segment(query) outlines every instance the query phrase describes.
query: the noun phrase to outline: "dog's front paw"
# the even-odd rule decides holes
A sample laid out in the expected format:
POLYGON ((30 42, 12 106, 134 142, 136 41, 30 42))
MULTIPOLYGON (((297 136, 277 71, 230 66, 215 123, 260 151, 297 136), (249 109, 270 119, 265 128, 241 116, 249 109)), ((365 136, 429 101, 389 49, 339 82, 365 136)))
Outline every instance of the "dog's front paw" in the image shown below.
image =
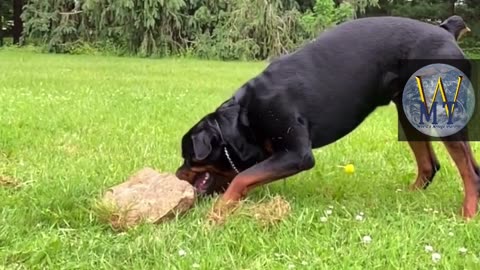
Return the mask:
POLYGON ((477 198, 471 199, 468 198, 464 200, 464 202, 463 206, 461 210, 461 213, 464 219, 468 221, 469 220, 473 219, 476 215, 477 213, 477 209, 478 199, 475 199, 477 198))
POLYGON ((230 216, 236 210, 237 210, 240 205, 240 202, 238 201, 225 200, 224 198, 219 198, 214 205, 212 209, 208 215, 208 219, 211 223, 216 224, 223 224, 228 216, 230 216))

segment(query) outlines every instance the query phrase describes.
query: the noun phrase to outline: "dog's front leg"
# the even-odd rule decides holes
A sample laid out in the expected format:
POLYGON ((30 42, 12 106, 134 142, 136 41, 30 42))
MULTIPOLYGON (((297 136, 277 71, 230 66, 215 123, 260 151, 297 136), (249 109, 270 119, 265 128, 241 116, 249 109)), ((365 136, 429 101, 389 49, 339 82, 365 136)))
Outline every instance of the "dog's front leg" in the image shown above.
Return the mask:
MULTIPOLYGON (((248 191, 255 187, 277 180, 288 177, 303 171, 311 169, 315 164, 315 160, 312 151, 312 144, 309 136, 309 132, 305 125, 305 120, 300 118, 299 123, 292 123, 286 128, 280 128, 274 125, 270 126, 266 125, 267 130, 276 130, 277 132, 269 134, 271 138, 277 138, 271 145, 272 154, 266 159, 243 171, 234 178, 222 197, 222 202, 236 202, 246 195, 248 191)), ((280 121, 286 123, 288 120, 280 121)))
POLYGON ((277 153, 264 161, 244 171, 234 178, 232 182, 224 194, 222 198, 225 201, 237 201, 246 196, 247 192, 253 188, 280 179, 291 176, 305 170, 311 169, 314 166, 315 162, 311 149, 303 151, 277 153))
POLYGON ((275 153, 269 158, 261 162, 242 172, 234 178, 227 190, 216 204, 210 217, 216 221, 224 220, 222 219, 235 209, 239 200, 246 196, 247 192, 253 188, 273 181, 288 177, 311 168, 314 166, 315 162, 311 148, 306 148, 306 147, 301 150, 290 151, 288 150, 283 152, 275 153))

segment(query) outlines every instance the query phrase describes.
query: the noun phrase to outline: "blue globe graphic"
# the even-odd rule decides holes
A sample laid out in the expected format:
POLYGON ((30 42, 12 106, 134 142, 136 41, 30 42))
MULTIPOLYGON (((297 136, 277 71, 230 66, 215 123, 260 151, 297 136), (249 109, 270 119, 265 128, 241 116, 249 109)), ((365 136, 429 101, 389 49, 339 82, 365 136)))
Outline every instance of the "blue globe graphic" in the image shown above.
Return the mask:
POLYGON ((423 134, 434 137, 445 137, 456 133, 466 126, 474 113, 475 103, 475 96, 473 87, 467 76, 457 68, 446 64, 431 64, 420 69, 413 74, 406 83, 403 94, 403 108, 407 118, 412 125, 423 134), (428 107, 422 101, 418 83, 416 77, 420 75, 423 86, 424 99, 428 107), (438 82, 440 76, 444 87, 445 95, 442 94, 439 88, 433 101, 434 95, 438 82), (449 102, 455 101, 456 93, 457 95, 455 106, 451 103, 445 106, 444 102, 444 98, 449 102), (459 76, 463 76, 458 93, 457 88, 459 80, 459 76), (430 120, 427 116, 430 111, 430 120))

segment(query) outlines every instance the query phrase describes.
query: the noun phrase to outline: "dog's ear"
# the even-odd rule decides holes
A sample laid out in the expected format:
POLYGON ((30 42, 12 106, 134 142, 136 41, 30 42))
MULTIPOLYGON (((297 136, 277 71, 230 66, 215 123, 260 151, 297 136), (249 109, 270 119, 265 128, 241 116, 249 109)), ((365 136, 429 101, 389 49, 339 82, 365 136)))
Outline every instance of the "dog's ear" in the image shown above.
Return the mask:
POLYGON ((208 157, 208 156, 212 151, 212 138, 213 138, 212 134, 204 130, 201 131, 191 136, 194 150, 195 159, 199 160, 203 160, 208 157))
POLYGON ((255 157, 261 154, 259 147, 249 142, 252 138, 252 137, 249 133, 249 124, 248 117, 245 111, 241 109, 239 105, 231 106, 223 108, 218 112, 220 113, 219 122, 224 138, 228 144, 232 147, 236 154, 242 161, 246 161, 255 157))

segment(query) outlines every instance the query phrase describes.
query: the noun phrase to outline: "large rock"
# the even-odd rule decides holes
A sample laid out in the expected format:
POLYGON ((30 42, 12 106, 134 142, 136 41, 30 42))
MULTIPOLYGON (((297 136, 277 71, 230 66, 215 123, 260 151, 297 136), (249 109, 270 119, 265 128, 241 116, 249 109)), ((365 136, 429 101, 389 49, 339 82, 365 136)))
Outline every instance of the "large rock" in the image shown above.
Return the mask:
POLYGON ((109 219, 114 228, 123 228, 132 226, 141 222, 156 223, 161 222, 178 214, 185 212, 193 206, 196 196, 194 188, 188 182, 180 180, 174 175, 169 173, 159 173, 150 168, 144 168, 131 177, 125 182, 110 188, 105 193, 104 200, 114 205, 114 210, 109 219))

